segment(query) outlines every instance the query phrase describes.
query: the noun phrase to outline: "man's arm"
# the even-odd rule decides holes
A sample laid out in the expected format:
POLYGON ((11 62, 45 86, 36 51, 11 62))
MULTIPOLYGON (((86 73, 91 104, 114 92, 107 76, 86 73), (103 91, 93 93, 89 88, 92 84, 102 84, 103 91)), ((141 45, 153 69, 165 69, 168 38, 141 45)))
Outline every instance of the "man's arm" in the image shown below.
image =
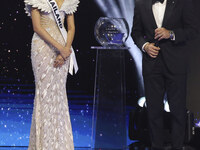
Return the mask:
POLYGON ((142 24, 140 15, 139 10, 140 9, 139 6, 139 1, 135 0, 135 7, 134 12, 133 25, 131 35, 134 41, 138 48, 142 50, 143 45, 147 42, 144 37, 144 31, 143 26, 142 24))
POLYGON ((141 19, 141 17, 139 11, 140 7, 139 9, 139 4, 137 3, 140 3, 136 0, 135 3, 134 15, 133 22, 133 26, 131 35, 134 41, 138 48, 142 50, 143 52, 147 52, 148 55, 153 58, 156 58, 159 52, 160 48, 155 46, 155 44, 153 43, 149 43, 149 42, 145 40, 144 35, 145 37, 143 25, 141 19))
POLYGON ((182 28, 178 28, 173 30, 175 34, 175 44, 177 44, 181 42, 184 42, 191 39, 195 38, 198 32, 197 27, 197 18, 195 17, 196 15, 195 16, 193 1, 191 0, 187 0, 183 1, 184 5, 183 3, 183 7, 182 14, 183 12, 182 19, 183 26, 182 28))

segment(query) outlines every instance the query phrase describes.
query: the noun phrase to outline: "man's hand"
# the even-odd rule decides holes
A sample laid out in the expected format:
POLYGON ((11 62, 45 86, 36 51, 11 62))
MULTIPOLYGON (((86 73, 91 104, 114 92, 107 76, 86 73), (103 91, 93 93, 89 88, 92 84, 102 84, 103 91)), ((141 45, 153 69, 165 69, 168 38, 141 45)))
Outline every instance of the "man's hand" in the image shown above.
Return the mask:
POLYGON ((155 58, 157 57, 160 49, 160 48, 155 46, 154 47, 155 43, 149 43, 145 45, 144 49, 148 54, 150 57, 155 58))
POLYGON ((163 39, 169 39, 170 37, 170 31, 164 28, 157 28, 155 31, 155 37, 153 38, 158 39, 158 41, 162 40, 163 39))
POLYGON ((60 67, 65 63, 65 62, 62 56, 60 54, 58 55, 57 56, 54 62, 54 67, 57 67, 55 68, 60 67))

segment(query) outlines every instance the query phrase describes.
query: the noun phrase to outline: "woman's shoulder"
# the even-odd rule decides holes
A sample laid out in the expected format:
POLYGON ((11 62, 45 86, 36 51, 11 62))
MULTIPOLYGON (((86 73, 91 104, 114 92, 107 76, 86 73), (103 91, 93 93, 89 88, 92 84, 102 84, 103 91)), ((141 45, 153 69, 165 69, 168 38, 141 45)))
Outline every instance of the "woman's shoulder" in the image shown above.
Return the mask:
POLYGON ((78 0, 64 0, 63 4, 62 5, 61 10, 65 11, 66 14, 72 14, 76 12, 77 10, 78 4, 81 2, 78 0))
MULTIPOLYGON (((50 5, 49 5, 47 0, 24 0, 25 6, 25 11, 28 16, 31 16, 31 7, 36 8, 42 11, 43 12, 50 13, 52 11, 50 5)), ((63 4, 62 5, 61 10, 65 12, 67 14, 72 14, 76 12, 77 10, 78 4, 81 2, 78 0, 64 0, 63 4)))
POLYGON ((47 0, 24 0, 25 6, 25 11, 29 17, 30 15, 31 17, 31 8, 36 8, 44 12, 50 13, 51 12, 51 8, 48 3, 47 0))

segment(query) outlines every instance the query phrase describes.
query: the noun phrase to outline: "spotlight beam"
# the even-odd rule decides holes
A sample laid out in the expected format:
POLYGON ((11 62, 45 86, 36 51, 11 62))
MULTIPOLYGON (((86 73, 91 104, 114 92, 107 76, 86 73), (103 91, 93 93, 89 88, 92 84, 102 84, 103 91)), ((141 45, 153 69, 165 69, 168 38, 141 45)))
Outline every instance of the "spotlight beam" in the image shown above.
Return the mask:
MULTIPOLYGON (((104 14, 104 15, 108 17, 120 18, 124 18, 128 21, 130 32, 132 28, 133 17, 134 13, 134 0, 94 0, 97 4, 104 14), (118 6, 116 2, 117 1, 118 1, 120 5, 118 6)), ((144 96, 144 89, 142 73, 142 53, 135 45, 131 36, 130 35, 126 42, 126 46, 130 47, 129 51, 131 55, 132 56, 136 66, 138 76, 139 86, 139 90, 140 96, 144 96)))

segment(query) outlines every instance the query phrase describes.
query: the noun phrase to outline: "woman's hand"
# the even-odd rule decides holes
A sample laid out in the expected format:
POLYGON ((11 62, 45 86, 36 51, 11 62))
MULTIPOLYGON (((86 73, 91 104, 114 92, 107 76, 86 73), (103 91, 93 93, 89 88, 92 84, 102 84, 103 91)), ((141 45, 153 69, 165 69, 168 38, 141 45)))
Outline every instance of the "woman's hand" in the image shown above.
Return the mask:
POLYGON ((72 50, 70 48, 64 47, 60 50, 60 55, 62 56, 65 61, 67 57, 69 57, 72 52, 72 50))
POLYGON ((54 62, 54 66, 55 68, 60 67, 65 63, 65 61, 61 55, 60 54, 58 55, 57 56, 54 62))

